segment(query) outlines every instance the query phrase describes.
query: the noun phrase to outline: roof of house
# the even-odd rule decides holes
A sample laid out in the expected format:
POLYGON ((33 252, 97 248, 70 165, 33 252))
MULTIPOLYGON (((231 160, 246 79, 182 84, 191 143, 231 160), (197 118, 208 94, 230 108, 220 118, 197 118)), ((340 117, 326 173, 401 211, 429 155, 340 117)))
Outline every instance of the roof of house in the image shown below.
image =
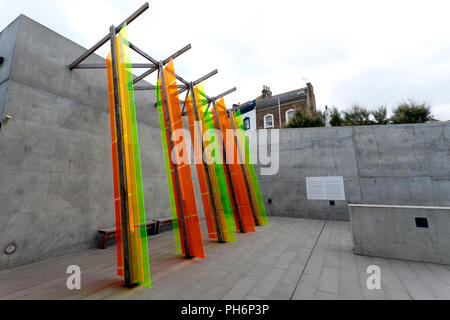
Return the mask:
POLYGON ((241 107, 240 108, 241 114, 244 114, 255 109, 256 105, 256 101, 254 101, 256 100, 252 101, 241 107))
POLYGON ((307 88, 305 87, 303 88, 302 88, 291 91, 273 96, 263 99, 257 100, 256 109, 262 109, 278 105, 278 101, 280 100, 280 103, 287 103, 293 101, 295 101, 301 99, 306 99, 307 93, 307 88))
POLYGON ((244 112, 244 109, 246 110, 245 113, 246 112, 253 109, 256 103, 255 99, 241 104, 234 105, 232 109, 233 112, 239 110, 241 110, 241 113, 244 112), (248 109, 250 110, 247 110, 248 109))
POLYGON ((256 109, 262 109, 278 105, 278 100, 280 100, 280 103, 287 103, 292 101, 296 101, 300 99, 306 99, 307 91, 307 86, 302 88, 298 89, 287 92, 266 98, 263 99, 262 96, 260 96, 254 100, 248 101, 242 104, 237 105, 233 107, 232 111, 241 110, 241 113, 245 113, 252 110, 256 107, 256 109))

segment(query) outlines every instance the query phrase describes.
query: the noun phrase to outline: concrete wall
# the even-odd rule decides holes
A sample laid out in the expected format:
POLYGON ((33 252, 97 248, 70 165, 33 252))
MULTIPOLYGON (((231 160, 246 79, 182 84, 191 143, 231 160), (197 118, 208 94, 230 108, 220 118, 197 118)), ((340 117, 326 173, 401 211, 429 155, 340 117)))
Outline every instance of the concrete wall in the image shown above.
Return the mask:
POLYGON ((348 201, 355 203, 434 206, 450 206, 450 123, 432 123, 426 124, 325 128, 284 129, 280 131, 280 170, 276 176, 260 176, 260 184, 267 208, 271 215, 322 219, 349 220, 348 201), (345 189, 347 201, 337 201, 335 206, 330 206, 329 201, 315 201, 307 200, 305 178, 317 176, 344 176, 345 189), (272 199, 272 205, 268 205, 268 199, 272 199))
POLYGON ((401 259, 450 265, 450 207, 445 208, 439 207, 406 207, 386 206, 350 205, 351 222, 355 253, 363 255, 401 259), (428 228, 419 228, 416 224, 416 218, 426 218, 428 222, 428 228))
POLYGON ((0 33, 0 57, 4 57, 4 63, 0 67, 0 123, 1 125, 4 115, 4 108, 6 97, 7 90, 9 82, 10 75, 15 49, 15 43, 16 41, 19 23, 18 24, 17 20, 10 24, 7 28, 0 33))
MULTIPOLYGON (((20 17, 0 34, 0 54, 6 56, 6 64, 0 67, 0 88, 7 86, 7 90, 0 90, 0 98, 5 98, 4 113, 12 116, 12 120, 3 124, 0 134, 0 248, 0 269, 11 266, 94 246, 98 228, 114 226, 113 191, 106 70, 76 70, 71 72, 66 69, 67 64, 84 52, 84 48, 24 16, 20 17), (2 252, 9 243, 16 243, 16 253, 8 256, 2 252)), ((136 92, 136 102, 146 211, 148 220, 170 215, 158 117, 157 113, 153 106, 155 99, 153 92, 136 92)), ((86 63, 106 63, 99 56, 91 56, 86 63)))

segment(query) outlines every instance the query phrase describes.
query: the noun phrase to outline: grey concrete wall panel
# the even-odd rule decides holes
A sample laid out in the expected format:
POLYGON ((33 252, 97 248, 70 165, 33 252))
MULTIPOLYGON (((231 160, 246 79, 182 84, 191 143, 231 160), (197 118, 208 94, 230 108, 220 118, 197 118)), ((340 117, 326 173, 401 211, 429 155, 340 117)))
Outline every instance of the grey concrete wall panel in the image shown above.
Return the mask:
POLYGON ((13 62, 14 55, 16 44, 16 40, 19 26, 20 22, 20 17, 15 20, 6 28, 0 33, 0 57, 3 57, 4 60, 2 65, 0 65, 0 122, 1 124, 4 114, 4 107, 6 99, 6 96, 11 69, 13 62))
MULTIPOLYGON (((10 47, 15 47, 14 55, 6 60, 12 63, 5 103, 5 112, 13 117, 0 131, 0 175, 2 179, 0 190, 0 245, 1 249, 14 242, 17 247, 16 253, 9 256, 0 252, 0 269, 95 246, 98 229, 115 225, 113 202, 113 189, 110 132, 106 70, 80 70, 68 71, 66 65, 86 50, 80 46, 24 16, 20 17, 0 34, 2 45, 7 35, 17 33, 16 41, 8 40, 10 47)), ((169 203, 161 143, 158 115, 154 107, 155 97, 153 92, 136 92, 136 108, 140 145, 145 203, 147 219, 170 217, 169 203)), ((96 63, 105 63, 104 59, 93 55, 87 62, 96 63)))
POLYGON ((414 207, 378 206, 350 205, 351 222, 354 244, 354 250, 356 254, 416 261, 450 265, 450 219, 450 207, 414 207), (416 223, 416 218, 427 218, 428 228, 418 227, 416 223))
MULTIPOLYGON (((450 206, 450 123, 436 123, 401 125, 349 127, 329 128, 312 128, 284 129, 280 131, 280 172, 273 176, 260 176, 261 189, 270 215, 339 220, 349 220, 347 202, 358 203, 391 204, 431 206, 450 206), (337 201, 334 207, 327 201, 316 201, 306 200, 306 177, 343 175, 347 201, 337 201), (272 199, 272 205, 268 204, 268 199, 272 199)), ((258 166, 257 174, 261 174, 258 166)))

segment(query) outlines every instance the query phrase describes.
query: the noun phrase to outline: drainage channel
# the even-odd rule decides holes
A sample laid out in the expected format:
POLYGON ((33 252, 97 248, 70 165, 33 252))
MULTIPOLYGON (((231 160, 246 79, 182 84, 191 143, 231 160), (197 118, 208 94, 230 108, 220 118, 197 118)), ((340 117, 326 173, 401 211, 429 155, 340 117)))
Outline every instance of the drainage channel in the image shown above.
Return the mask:
POLYGON ((325 220, 323 224, 322 228, 319 234, 313 247, 312 248, 304 267, 302 271, 301 275, 293 292, 290 298, 290 300, 292 300, 297 289, 303 276, 306 269, 308 265, 312 255, 314 251, 323 232, 328 221, 329 220, 325 220))

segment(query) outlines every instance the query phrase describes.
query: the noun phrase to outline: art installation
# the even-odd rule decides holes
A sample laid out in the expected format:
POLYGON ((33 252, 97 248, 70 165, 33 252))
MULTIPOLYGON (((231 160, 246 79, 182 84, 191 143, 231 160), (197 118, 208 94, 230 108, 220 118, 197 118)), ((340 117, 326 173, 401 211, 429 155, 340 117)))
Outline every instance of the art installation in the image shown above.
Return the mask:
POLYGON ((82 63, 106 42, 110 41, 111 49, 106 62, 110 119, 116 229, 117 255, 117 274, 123 278, 127 287, 140 284, 151 288, 146 216, 144 202, 138 132, 134 96, 134 90, 156 90, 157 106, 160 124, 164 162, 165 162, 172 220, 177 251, 189 258, 205 258, 199 215, 194 190, 188 149, 179 94, 188 91, 184 107, 188 118, 189 128, 208 232, 208 238, 224 242, 236 242, 236 232, 255 232, 255 225, 267 225, 268 221, 254 166, 250 158, 248 144, 239 110, 233 117, 227 111, 223 97, 237 88, 231 89, 217 98, 211 99, 204 93, 203 82, 218 71, 213 71, 194 82, 188 82, 175 73, 173 60, 191 48, 189 44, 165 60, 157 61, 128 41, 127 25, 150 7, 147 2, 117 27, 111 26, 107 35, 68 66, 69 70, 80 69, 105 69, 103 64, 82 63), (133 85, 158 70, 157 85, 137 87, 133 85), (149 64, 131 64, 130 59, 130 49, 148 60, 149 64), (139 76, 134 77, 131 68, 150 68, 139 76), (178 87, 177 80, 184 85, 178 87), (230 156, 234 160, 228 163, 230 156))
POLYGON ((142 181, 140 157, 134 98, 133 79, 131 71, 127 31, 125 25, 116 38, 118 81, 120 86, 119 92, 115 93, 113 83, 113 66, 110 53, 107 59, 108 83, 111 131, 115 210, 116 217, 117 255, 118 275, 125 276, 125 272, 129 272, 131 283, 141 284, 147 287, 151 287, 149 264, 145 210, 142 186, 142 181), (117 132, 117 122, 114 98, 119 96, 121 107, 121 121, 122 137, 120 153, 117 132), (128 230, 123 231, 122 227, 121 190, 123 187, 127 192, 126 206, 127 210, 126 214, 128 230), (124 250, 128 250, 129 270, 124 270, 124 250), (120 170, 119 165, 119 159, 121 155, 125 166, 120 170), (126 185, 120 185, 120 174, 125 177, 126 185), (126 249, 123 244, 123 233, 128 237, 126 249))

